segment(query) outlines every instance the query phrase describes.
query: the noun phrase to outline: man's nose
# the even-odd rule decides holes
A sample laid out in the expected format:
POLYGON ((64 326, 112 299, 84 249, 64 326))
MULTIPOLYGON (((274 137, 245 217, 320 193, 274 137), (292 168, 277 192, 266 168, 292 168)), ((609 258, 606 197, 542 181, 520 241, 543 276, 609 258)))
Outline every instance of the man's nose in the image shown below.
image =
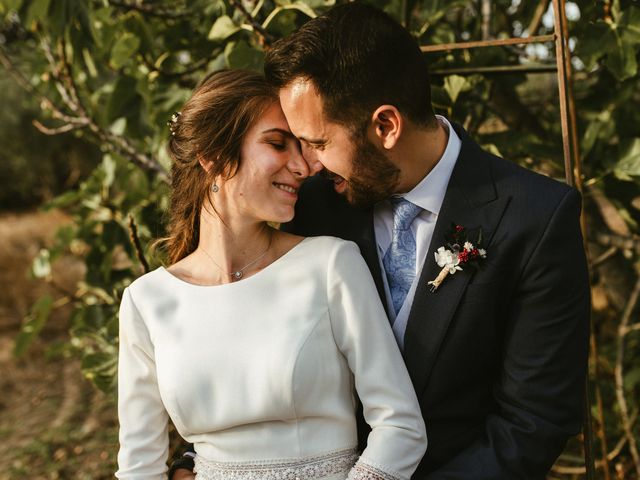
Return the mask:
POLYGON ((302 154, 307 165, 309 174, 307 175, 312 176, 322 171, 324 167, 318 159, 317 154, 313 149, 303 144, 302 149, 302 154))

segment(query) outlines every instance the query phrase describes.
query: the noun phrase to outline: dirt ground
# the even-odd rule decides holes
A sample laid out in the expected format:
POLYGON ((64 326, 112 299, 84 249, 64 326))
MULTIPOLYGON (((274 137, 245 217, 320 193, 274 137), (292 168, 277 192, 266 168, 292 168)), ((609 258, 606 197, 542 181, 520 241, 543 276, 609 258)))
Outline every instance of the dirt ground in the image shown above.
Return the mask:
MULTIPOLYGON (((81 376, 78 360, 56 348, 67 338, 69 309, 63 307, 55 310, 48 324, 23 358, 18 359, 13 355, 14 339, 32 302, 49 289, 43 282, 29 278, 28 271, 31 260, 41 248, 49 243, 57 227, 70 220, 59 212, 33 212, 28 213, 0 215, 0 460, 0 480, 29 479, 62 479, 95 480, 113 478, 117 448, 117 423, 116 408, 113 401, 98 391, 81 376)), ((81 265, 71 259, 64 259, 57 263, 55 277, 60 279, 61 284, 70 288, 82 274, 81 265)), ((61 296, 52 292, 56 300, 61 296)))

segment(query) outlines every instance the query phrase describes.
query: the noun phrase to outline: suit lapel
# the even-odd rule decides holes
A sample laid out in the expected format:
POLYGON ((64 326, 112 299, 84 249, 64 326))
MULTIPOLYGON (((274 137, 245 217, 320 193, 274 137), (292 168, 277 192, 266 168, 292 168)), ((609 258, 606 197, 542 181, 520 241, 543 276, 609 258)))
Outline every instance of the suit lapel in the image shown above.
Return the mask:
POLYGON ((435 294, 430 291, 427 282, 435 278, 440 270, 434 259, 434 252, 445 243, 445 235, 453 222, 472 230, 481 227, 483 234, 483 244, 491 256, 491 240, 510 198, 498 196, 486 152, 482 151, 478 145, 469 138, 461 127, 453 125, 462 141, 462 147, 448 186, 429 247, 428 252, 412 305, 405 334, 405 360, 416 390, 419 396, 427 383, 440 347, 466 286, 472 275, 472 269, 467 269, 448 276, 435 294))

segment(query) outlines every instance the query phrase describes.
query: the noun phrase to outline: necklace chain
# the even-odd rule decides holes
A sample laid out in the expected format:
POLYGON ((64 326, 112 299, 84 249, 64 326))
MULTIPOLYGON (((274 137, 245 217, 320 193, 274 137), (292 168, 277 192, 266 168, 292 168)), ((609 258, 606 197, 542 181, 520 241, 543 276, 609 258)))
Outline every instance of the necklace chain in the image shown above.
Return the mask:
POLYGON ((207 251, 203 247, 202 250, 217 268, 224 273, 232 278, 232 280, 240 280, 244 275, 244 271, 248 268, 256 263, 265 256, 270 249, 273 239, 273 233, 271 233, 267 247, 261 254, 243 267, 237 270, 230 272, 228 272, 219 265, 207 251))

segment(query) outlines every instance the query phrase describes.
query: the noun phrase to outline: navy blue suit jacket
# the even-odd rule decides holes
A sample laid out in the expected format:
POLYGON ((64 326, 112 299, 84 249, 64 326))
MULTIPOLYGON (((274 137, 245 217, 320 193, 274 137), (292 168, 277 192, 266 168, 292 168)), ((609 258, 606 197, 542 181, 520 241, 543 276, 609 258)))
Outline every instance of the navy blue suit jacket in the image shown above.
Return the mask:
MULTIPOLYGON (((450 180, 412 306, 406 331, 404 358, 418 396, 427 428, 429 448, 413 479, 542 479, 564 447, 567 439, 580 431, 583 415, 582 403, 587 365, 590 301, 587 269, 579 223, 581 203, 578 192, 564 184, 532 172, 482 150, 461 127, 453 125, 462 141, 461 151, 450 180), (453 221, 470 229, 482 228, 487 257, 478 271, 467 269, 447 278, 435 294, 426 286, 440 271, 434 259, 434 251, 445 243, 444 236, 453 221)), ((334 192, 331 181, 315 177, 306 182, 301 191, 294 220, 283 229, 306 236, 331 235, 355 241, 368 264, 381 296, 385 299, 374 234, 372 210, 356 211, 334 192)))

